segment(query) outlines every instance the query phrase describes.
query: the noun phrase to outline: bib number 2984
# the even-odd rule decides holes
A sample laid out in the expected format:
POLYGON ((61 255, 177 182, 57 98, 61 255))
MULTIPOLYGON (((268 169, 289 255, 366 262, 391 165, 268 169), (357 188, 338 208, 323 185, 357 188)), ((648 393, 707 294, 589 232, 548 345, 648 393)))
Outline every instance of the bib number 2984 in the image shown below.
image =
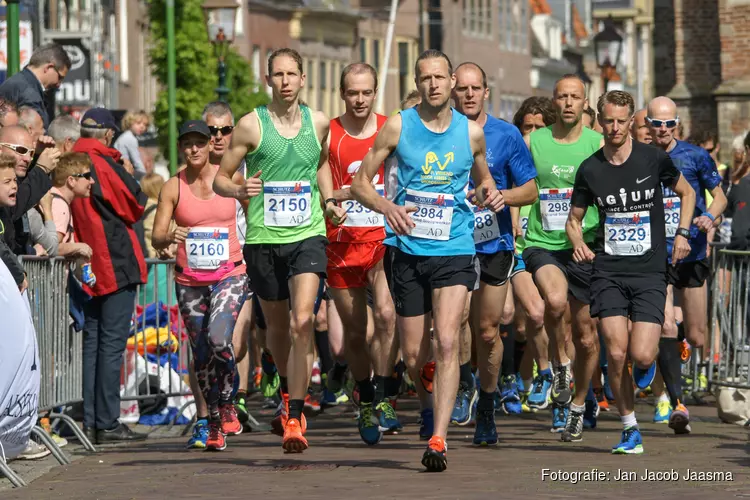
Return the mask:
POLYGON ((450 194, 440 194, 406 189, 405 207, 416 207, 416 211, 410 214, 415 225, 411 232, 411 237, 444 241, 449 240, 454 202, 454 196, 450 194))
POLYGON ((306 226, 310 223, 311 215, 311 188, 309 182, 287 181, 277 181, 264 183, 264 222, 265 226, 286 227, 306 226))

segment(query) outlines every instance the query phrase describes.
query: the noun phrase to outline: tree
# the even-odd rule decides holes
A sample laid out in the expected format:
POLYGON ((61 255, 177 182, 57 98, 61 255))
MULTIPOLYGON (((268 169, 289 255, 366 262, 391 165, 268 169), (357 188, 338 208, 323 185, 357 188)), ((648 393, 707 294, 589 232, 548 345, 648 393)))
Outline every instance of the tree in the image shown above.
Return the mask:
MULTIPOLYGON (((202 0, 175 0, 176 102, 177 126, 189 119, 200 119, 204 105, 217 98, 215 90, 218 85, 217 67, 218 62, 208 37, 206 24, 202 8, 202 0)), ((154 123, 159 132, 158 139, 163 153, 167 156, 169 137, 167 75, 166 0, 148 0, 152 48, 149 55, 154 74, 162 87, 157 99, 154 112, 154 123)), ((250 65, 231 48, 227 57, 228 73, 227 86, 230 90, 228 101, 237 117, 251 111, 255 106, 265 103, 265 94, 256 92, 250 65)))

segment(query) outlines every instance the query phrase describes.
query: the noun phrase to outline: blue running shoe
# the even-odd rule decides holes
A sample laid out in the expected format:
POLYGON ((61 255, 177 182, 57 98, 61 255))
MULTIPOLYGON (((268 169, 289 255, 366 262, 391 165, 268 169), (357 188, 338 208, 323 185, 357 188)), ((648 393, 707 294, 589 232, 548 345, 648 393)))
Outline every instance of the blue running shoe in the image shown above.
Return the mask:
POLYGON ((378 412, 380 430, 384 433, 391 434, 396 434, 402 430, 402 426, 400 423, 395 410, 388 400, 384 400, 375 407, 378 412))
POLYGON ((524 386, 523 380, 521 375, 519 371, 516 375, 516 383, 517 389, 519 393, 524 392, 527 390, 524 386))
POLYGON ((522 407, 520 395, 518 389, 516 377, 515 375, 502 376, 501 387, 501 393, 500 398, 502 405, 502 409, 504 413, 509 415, 522 414, 522 407))
POLYGON ((548 408, 553 379, 551 373, 543 374, 545 375, 540 374, 534 379, 530 393, 527 402, 528 406, 533 409, 542 410, 548 408))
POLYGON ((654 361, 649 368, 644 370, 633 364, 632 375, 635 384, 639 389, 644 390, 650 386, 654 379, 656 374, 656 364, 654 361))
POLYGON ((568 406, 563 406, 553 402, 552 414, 553 420, 552 427, 549 432, 556 433, 561 433, 564 431, 566 423, 568 418, 569 408, 568 406))
POLYGON ((475 432, 473 440, 473 444, 479 446, 489 446, 497 444, 498 439, 493 409, 483 409, 477 411, 475 432))
POLYGON ((585 401, 585 409, 583 415, 583 427, 587 429, 595 429, 597 425, 597 419, 600 411, 598 403, 595 398, 592 400, 588 398, 585 401))
POLYGON ((206 442, 208 438, 209 431, 208 420, 206 419, 198 419, 193 428, 193 433, 187 444, 187 449, 206 449, 206 442))
POLYGON ((426 408, 421 411, 420 418, 421 422, 420 423, 419 436, 421 440, 430 440, 434 432, 434 417, 432 408, 426 408))
POLYGON ((668 423, 670 419, 672 413, 672 409, 671 404, 669 400, 661 400, 657 402, 653 419, 653 423, 668 423))
POLYGON ((612 447, 612 454, 642 454, 644 450, 642 444, 642 439, 640 431, 637 427, 632 427, 622 431, 621 442, 612 447))
POLYGON ((451 423, 462 426, 466 425, 471 421, 472 415, 472 407, 476 402, 478 398, 478 393, 476 387, 470 389, 465 383, 461 383, 457 394, 454 408, 451 417, 451 423))
POLYGON ((361 439, 367 444, 371 446, 378 444, 382 438, 383 434, 379 426, 379 421, 375 413, 372 403, 361 403, 359 407, 358 429, 361 439))

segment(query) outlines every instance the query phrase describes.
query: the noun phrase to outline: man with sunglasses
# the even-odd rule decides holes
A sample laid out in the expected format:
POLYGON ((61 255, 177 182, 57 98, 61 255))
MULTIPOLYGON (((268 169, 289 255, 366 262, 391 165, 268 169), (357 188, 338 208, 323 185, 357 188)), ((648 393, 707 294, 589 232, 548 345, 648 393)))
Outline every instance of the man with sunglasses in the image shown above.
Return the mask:
POLYGON ((43 120, 45 130, 50 124, 50 114, 47 109, 46 100, 46 94, 50 91, 54 91, 60 87, 71 66, 71 60, 63 47, 55 43, 50 43, 38 47, 33 53, 27 66, 20 72, 10 77, 0 87, 0 96, 20 106, 30 106, 37 110, 43 120))
MULTIPOLYGON (((689 416, 687 409, 680 401, 682 391, 680 367, 682 342, 678 338, 678 327, 675 320, 674 307, 674 288, 678 290, 684 316, 685 336, 694 348, 702 347, 708 330, 706 279, 710 271, 709 263, 706 254, 708 232, 720 224, 721 216, 728 202, 721 186, 721 179, 713 159, 704 149, 677 139, 676 134, 680 121, 675 103, 671 99, 662 96, 654 99, 649 103, 647 121, 650 127, 653 144, 668 153, 677 167, 696 193, 695 213, 689 231, 679 228, 680 200, 673 190, 664 187, 664 197, 668 258, 667 276, 668 284, 664 322, 658 360, 673 410, 669 418, 669 426, 678 434, 690 433, 689 416), (675 236, 683 233, 690 238, 691 253, 679 262, 672 262, 670 257, 675 236), (706 190, 714 197, 710 205, 706 207, 706 190)), ((653 376, 638 386, 645 389, 653 380, 653 376)), ((656 372, 654 365, 649 372, 656 372)))

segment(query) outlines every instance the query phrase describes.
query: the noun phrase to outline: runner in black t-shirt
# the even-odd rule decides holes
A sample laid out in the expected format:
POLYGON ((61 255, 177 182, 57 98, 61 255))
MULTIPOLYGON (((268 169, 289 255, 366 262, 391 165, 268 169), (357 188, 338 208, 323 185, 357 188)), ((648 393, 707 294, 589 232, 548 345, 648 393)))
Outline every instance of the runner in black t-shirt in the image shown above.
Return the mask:
MULTIPOLYGON (((689 254, 690 248, 687 238, 695 202, 695 193, 667 155, 659 149, 632 141, 628 133, 634 110, 633 98, 623 91, 611 91, 603 95, 598 102, 600 121, 604 131, 605 146, 582 163, 577 173, 566 230, 574 249, 573 257, 577 262, 594 261, 591 282, 591 316, 600 318, 601 329, 608 355, 610 380, 624 429, 620 443, 613 447, 612 453, 640 454, 644 450, 634 411, 634 393, 629 390, 622 391, 621 387, 631 387, 633 382, 627 368, 626 360, 628 353, 633 363, 633 376, 640 385, 644 378, 653 378, 666 296, 666 239, 661 186, 672 188, 681 200, 680 223, 673 250, 673 261, 677 262, 689 254), (582 223, 587 207, 597 205, 601 220, 592 250, 583 241, 582 223), (632 320, 632 329, 629 336, 628 320, 632 320)), ((563 437, 580 438, 582 414, 574 414, 572 407, 563 437)))

